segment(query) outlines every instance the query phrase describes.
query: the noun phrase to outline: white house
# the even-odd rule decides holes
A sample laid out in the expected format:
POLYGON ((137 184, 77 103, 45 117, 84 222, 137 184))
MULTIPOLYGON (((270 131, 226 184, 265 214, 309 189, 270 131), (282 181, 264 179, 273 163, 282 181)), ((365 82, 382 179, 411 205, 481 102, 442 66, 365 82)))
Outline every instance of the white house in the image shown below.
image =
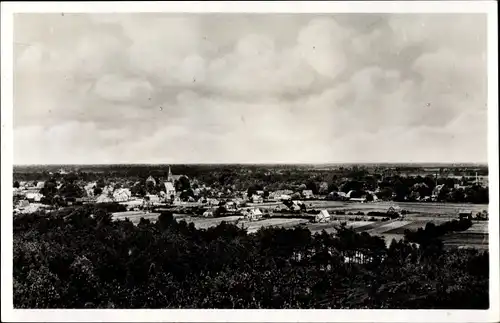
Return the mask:
POLYGON ((40 202, 43 197, 44 196, 40 193, 36 193, 30 192, 31 193, 27 193, 25 196, 27 200, 36 202, 40 202))
POLYGON ((166 196, 166 198, 170 200, 172 195, 174 196, 176 195, 176 191, 174 186, 172 182, 165 182, 164 184, 166 196))
POLYGON ((263 200, 262 196, 257 195, 253 195, 251 198, 252 202, 255 203, 263 203, 263 200))
POLYGON ((132 195, 129 189, 122 188, 115 190, 113 193, 113 199, 117 202, 124 202, 130 200, 132 195))
POLYGON ((319 214, 317 214, 315 218, 315 222, 328 222, 330 219, 330 215, 328 211, 326 210, 321 210, 319 214))
POLYGON ((149 194, 145 196, 147 197, 147 199, 152 203, 159 203, 160 201, 160 199, 158 195, 155 195, 149 194))
POLYGON ((113 199, 108 196, 108 194, 101 194, 101 195, 97 197, 96 202, 97 203, 109 203, 113 202, 113 199))
POLYGON ((245 218, 250 221, 255 221, 261 219, 263 214, 258 208, 254 208, 252 209, 248 209, 243 213, 245 218))
POLYGON ((212 209, 207 209, 209 210, 206 210, 203 214, 204 217, 213 217, 214 213, 212 209))
POLYGON ((313 190, 303 190, 302 192, 302 196, 307 199, 313 198, 314 196, 313 192, 311 191, 313 190))
POLYGON ((237 211, 237 206, 235 202, 231 201, 225 204, 225 207, 227 211, 237 211))

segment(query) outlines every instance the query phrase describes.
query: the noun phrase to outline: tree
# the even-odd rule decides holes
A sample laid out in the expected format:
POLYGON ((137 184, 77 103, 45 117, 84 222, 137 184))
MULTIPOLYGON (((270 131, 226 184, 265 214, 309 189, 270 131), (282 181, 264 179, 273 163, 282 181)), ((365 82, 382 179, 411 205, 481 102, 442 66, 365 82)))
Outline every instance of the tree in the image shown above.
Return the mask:
POLYGON ((19 188, 20 186, 20 185, 18 181, 14 181, 13 186, 15 188, 19 188))
POLYGON ((181 176, 175 183, 175 187, 177 191, 184 191, 190 189, 191 187, 189 179, 185 176, 181 176))
POLYGON ((339 190, 338 186, 334 183, 330 183, 328 186, 328 193, 334 192, 338 192, 339 190))
POLYGON ((96 186, 93 188, 93 192, 94 196, 97 196, 101 195, 103 191, 101 187, 96 186))
POLYGON ((194 193, 192 189, 189 189, 182 191, 180 197, 183 201, 185 201, 189 199, 190 197, 194 198, 194 193))
POLYGON ((249 197, 253 197, 251 196, 256 195, 257 191, 256 187, 254 186, 250 186, 247 191, 247 196, 249 197))
POLYGON ((314 195, 315 194, 318 194, 319 190, 317 183, 311 180, 306 183, 306 187, 307 189, 312 191, 314 195))
POLYGON ((53 179, 49 179, 51 180, 47 180, 44 184, 44 186, 40 191, 40 193, 46 197, 47 199, 51 199, 55 194, 57 194, 58 189, 57 188, 57 184, 55 180, 53 179))

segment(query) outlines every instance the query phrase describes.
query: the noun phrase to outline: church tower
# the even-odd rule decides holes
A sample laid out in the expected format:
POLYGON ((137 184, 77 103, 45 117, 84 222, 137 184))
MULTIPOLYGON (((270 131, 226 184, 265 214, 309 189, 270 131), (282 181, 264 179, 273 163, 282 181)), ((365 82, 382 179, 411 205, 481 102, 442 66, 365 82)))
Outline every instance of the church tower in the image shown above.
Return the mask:
POLYGON ((170 166, 169 165, 168 172, 167 182, 172 182, 172 183, 174 182, 173 177, 170 166))

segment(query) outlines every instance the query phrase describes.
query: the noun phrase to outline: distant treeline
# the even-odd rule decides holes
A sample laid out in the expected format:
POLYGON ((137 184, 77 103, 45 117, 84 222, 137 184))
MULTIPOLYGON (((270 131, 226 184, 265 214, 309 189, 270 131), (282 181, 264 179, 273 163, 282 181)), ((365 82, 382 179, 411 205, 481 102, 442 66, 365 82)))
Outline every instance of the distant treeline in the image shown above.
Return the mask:
MULTIPOLYGON (((476 184, 474 180, 466 177, 458 178, 443 178, 431 176, 404 176, 387 174, 382 170, 377 173, 371 173, 364 169, 354 167, 350 169, 340 168, 331 171, 308 168, 267 168, 235 165, 237 166, 201 166, 195 167, 177 166, 175 173, 183 176, 175 184, 177 191, 183 192, 182 199, 186 200, 193 196, 193 189, 200 187, 204 184, 213 188, 214 190, 201 193, 209 197, 216 191, 226 192, 243 191, 248 192, 250 196, 260 190, 264 191, 264 196, 268 196, 270 191, 289 189, 295 192, 311 190, 313 194, 327 196, 334 199, 336 195, 327 195, 333 192, 349 193, 351 198, 366 196, 367 200, 373 200, 373 191, 379 200, 408 201, 418 201, 436 194, 435 200, 439 202, 449 202, 487 204, 489 200, 489 188, 476 184), (433 192, 437 185, 442 185, 438 192, 433 192)), ((82 183, 96 182, 96 195, 105 186, 109 184, 115 187, 129 187, 133 195, 142 196, 148 193, 157 195, 164 187, 162 181, 166 180, 169 168, 144 167, 119 168, 115 170, 111 167, 103 172, 81 172, 65 174, 50 174, 46 171, 14 174, 14 187, 19 186, 19 182, 28 178, 45 183, 41 193, 51 199, 54 194, 65 198, 83 196, 82 183), (150 175, 157 179, 156 186, 149 187, 145 181, 150 175), (56 191, 58 181, 65 184, 56 191)))
POLYGON ((418 243, 422 245, 427 245, 431 243, 435 243, 443 236, 448 233, 463 231, 469 229, 472 225, 472 221, 466 218, 458 220, 452 220, 436 226, 435 224, 431 222, 427 223, 424 229, 420 228, 415 231, 408 230, 408 229, 404 231, 404 235, 407 240, 414 243, 418 243))

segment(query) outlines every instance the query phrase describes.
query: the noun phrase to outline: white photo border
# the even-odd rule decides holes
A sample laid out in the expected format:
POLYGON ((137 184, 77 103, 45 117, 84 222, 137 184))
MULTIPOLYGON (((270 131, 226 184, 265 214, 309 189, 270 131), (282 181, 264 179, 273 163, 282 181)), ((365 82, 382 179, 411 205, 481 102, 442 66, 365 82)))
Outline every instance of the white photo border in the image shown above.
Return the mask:
POLYGON ((114 2, 2 2, 1 7, 1 130, 1 233, 1 321, 15 322, 107 322, 112 321, 135 322, 161 322, 165 321, 180 322, 292 322, 426 322, 500 322, 499 307, 493 304, 500 304, 499 293, 499 213, 498 87, 498 26, 496 1, 357 1, 353 2, 307 1, 288 2, 282 1, 200 2, 123 2, 118 5, 114 2), (488 29, 488 155, 490 204, 489 237, 490 263, 490 310, 201 310, 21 310, 13 310, 12 261, 12 216, 13 134, 13 14, 23 12, 39 13, 50 12, 108 13, 115 12, 166 12, 203 13, 212 12, 241 13, 245 12, 262 13, 482 13, 487 14, 488 29))

